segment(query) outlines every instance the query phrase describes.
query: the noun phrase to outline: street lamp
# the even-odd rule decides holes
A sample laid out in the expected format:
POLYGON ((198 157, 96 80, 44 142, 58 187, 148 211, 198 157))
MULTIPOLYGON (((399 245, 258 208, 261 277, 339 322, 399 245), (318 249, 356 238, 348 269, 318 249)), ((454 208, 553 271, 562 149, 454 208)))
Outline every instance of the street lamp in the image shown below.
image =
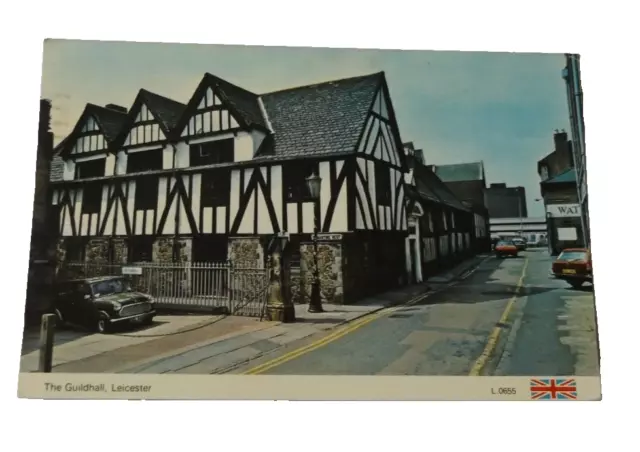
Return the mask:
MULTIPOLYGON (((312 287, 310 300, 308 308, 308 312, 313 313, 318 313, 323 312, 322 304, 320 294, 320 282, 318 256, 318 220, 315 207, 314 208, 314 224, 313 243, 314 265, 312 287)), ((312 199, 315 201, 319 201, 322 178, 315 173, 306 179, 307 188, 312 199)))

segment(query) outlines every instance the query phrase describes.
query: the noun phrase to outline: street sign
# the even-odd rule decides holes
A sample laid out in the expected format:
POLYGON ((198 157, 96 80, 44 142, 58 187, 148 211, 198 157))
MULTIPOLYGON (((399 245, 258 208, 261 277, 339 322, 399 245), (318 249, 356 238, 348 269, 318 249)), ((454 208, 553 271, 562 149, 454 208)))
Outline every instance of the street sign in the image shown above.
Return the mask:
POLYGON ((547 211, 550 216, 558 218, 577 217, 581 217, 581 210, 579 204, 551 204, 547 206, 547 211))
POLYGON ((142 268, 140 267, 122 267, 122 274, 125 275, 142 275, 142 268))
POLYGON ((340 241, 342 238, 342 234, 318 234, 318 240, 325 241, 340 241))

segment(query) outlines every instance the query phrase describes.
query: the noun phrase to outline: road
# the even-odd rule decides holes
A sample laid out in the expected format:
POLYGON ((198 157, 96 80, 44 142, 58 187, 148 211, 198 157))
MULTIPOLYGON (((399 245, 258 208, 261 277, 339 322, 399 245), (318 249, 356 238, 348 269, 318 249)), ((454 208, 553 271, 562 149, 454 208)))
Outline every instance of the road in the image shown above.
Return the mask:
POLYGON ((351 327, 349 332, 301 342, 232 372, 287 375, 599 375, 593 289, 574 290, 561 281, 550 279, 548 275, 551 259, 546 251, 532 250, 523 253, 517 258, 500 259, 490 258, 464 279, 451 285, 436 287, 427 298, 414 304, 393 309, 351 327))

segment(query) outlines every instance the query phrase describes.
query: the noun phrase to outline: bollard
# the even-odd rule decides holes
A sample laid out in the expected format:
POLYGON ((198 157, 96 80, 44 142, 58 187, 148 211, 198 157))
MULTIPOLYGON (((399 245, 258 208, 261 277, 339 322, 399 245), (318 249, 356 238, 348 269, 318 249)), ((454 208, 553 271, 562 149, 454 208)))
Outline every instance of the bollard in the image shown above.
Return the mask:
POLYGON ((41 319, 40 342, 39 361, 38 372, 51 373, 52 365, 54 338, 54 331, 56 320, 56 315, 52 314, 44 314, 41 319))

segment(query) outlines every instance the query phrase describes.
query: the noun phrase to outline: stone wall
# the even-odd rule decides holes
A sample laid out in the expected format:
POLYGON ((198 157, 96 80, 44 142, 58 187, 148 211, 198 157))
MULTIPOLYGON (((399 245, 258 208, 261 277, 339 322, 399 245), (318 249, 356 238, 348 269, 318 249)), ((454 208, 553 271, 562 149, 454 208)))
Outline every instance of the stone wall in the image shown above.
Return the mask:
POLYGON ((259 299, 264 293, 267 284, 266 275, 265 264, 265 251, 260 237, 237 237, 228 239, 228 258, 231 263, 233 269, 231 273, 231 285, 230 289, 231 297, 238 307, 243 305, 253 300, 259 299))
POLYGON ((173 262, 174 237, 170 237, 164 238, 159 238, 153 243, 152 258, 153 263, 169 263, 173 262))
POLYGON ((235 238, 229 238, 228 245, 228 258, 235 267, 240 268, 264 268, 265 257, 264 254, 264 248, 259 237, 237 237, 235 238))
POLYGON ((128 259, 128 245, 126 239, 122 238, 112 238, 113 256, 113 263, 127 263, 128 259))
MULTIPOLYGON (((320 241, 318 244, 318 263, 320 283, 320 289, 321 299, 323 303, 344 304, 343 256, 342 249, 342 242, 334 241, 328 242, 320 241)), ((300 275, 301 281, 299 294, 297 298, 304 303, 308 303, 311 292, 312 283, 314 278, 314 247, 313 243, 306 242, 300 244, 300 253, 301 257, 300 266, 300 275)))

